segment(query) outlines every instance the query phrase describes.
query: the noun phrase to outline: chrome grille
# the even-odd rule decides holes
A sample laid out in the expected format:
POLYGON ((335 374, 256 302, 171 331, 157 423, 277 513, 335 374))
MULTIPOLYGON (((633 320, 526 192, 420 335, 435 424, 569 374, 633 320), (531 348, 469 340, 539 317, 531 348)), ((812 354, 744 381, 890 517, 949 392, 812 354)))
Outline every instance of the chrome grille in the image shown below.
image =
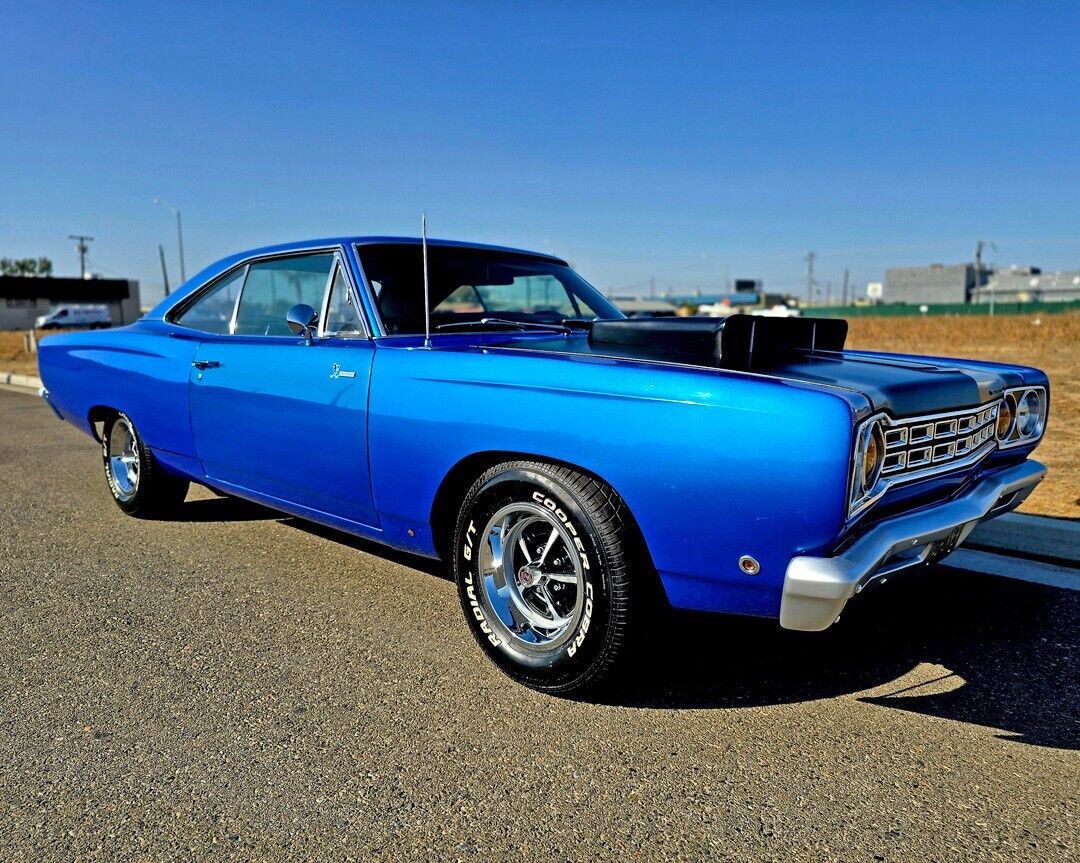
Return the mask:
POLYGON ((882 476, 900 477, 927 469, 942 470, 948 469, 951 463, 967 460, 994 441, 995 427, 1000 402, 993 402, 973 409, 928 417, 920 417, 898 420, 888 420, 884 431, 885 455, 882 470, 882 476))

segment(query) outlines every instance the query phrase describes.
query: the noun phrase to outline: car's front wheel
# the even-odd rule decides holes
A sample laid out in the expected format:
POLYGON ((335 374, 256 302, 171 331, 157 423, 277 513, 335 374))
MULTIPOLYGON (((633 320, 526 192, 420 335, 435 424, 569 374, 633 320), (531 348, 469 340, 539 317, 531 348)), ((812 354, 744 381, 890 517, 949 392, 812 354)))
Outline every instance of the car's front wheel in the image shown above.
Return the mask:
POLYGON ((568 468, 539 462, 517 461, 494 466, 478 478, 465 497, 455 530, 454 571, 466 620, 482 649, 506 674, 535 689, 558 694, 578 693, 596 686, 611 675, 626 650, 631 621, 631 582, 627 557, 628 539, 624 505, 608 485, 568 468))
POLYGON ((103 465, 108 488, 118 506, 128 514, 138 517, 153 517, 163 515, 184 501, 189 485, 187 481, 167 473, 158 463, 151 451, 142 440, 134 424, 126 414, 118 413, 106 419, 101 437, 103 465))

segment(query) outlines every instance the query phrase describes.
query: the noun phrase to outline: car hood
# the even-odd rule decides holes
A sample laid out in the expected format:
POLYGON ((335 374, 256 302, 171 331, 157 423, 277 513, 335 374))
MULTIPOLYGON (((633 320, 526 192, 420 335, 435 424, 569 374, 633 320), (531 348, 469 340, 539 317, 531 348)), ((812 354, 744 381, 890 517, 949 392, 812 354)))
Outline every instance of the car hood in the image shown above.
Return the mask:
POLYGON ((876 411, 886 411, 895 416, 910 416, 978 406, 1000 396, 1006 387, 1022 385, 1024 381, 1018 370, 964 363, 960 361, 857 352, 815 353, 808 352, 777 364, 766 372, 806 382, 836 386, 857 391, 865 395, 876 411))
MULTIPOLYGON (((754 368, 753 375, 801 382, 861 394, 869 403, 873 411, 885 411, 896 417, 923 415, 978 406, 999 397, 1006 387, 1025 385, 1024 368, 960 360, 854 351, 791 351, 766 365, 754 368)), ((582 337, 533 338, 523 339, 510 337, 500 347, 583 357, 645 363, 672 370, 682 367, 700 369, 707 366, 682 354, 606 344, 595 346, 582 337)), ((721 370, 717 367, 717 374, 743 374, 747 372, 721 370)))

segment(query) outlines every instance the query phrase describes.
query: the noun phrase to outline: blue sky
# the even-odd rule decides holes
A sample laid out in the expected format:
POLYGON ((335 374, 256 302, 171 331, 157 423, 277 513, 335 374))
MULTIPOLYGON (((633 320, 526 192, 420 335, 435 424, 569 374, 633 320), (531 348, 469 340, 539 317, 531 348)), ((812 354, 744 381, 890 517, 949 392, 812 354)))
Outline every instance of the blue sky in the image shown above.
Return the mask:
POLYGON ((151 199, 166 198, 183 209, 188 273, 232 251, 289 239, 350 233, 417 233, 420 210, 427 210, 432 235, 538 248, 565 255, 599 288, 643 290, 652 276, 661 290, 715 289, 731 277, 759 277, 777 291, 802 288, 807 251, 816 251, 818 280, 838 288, 845 266, 860 287, 892 265, 969 260, 977 238, 997 243, 996 263, 1080 268, 1080 6, 1042 4, 721 4, 481 3, 263 4, 5 3, 0 12, 5 53, 0 70, 0 256, 52 256, 61 275, 78 271, 72 233, 92 234, 90 267, 107 275, 138 277, 151 297, 161 290, 156 244, 164 242, 174 282, 178 273, 172 216, 151 199))

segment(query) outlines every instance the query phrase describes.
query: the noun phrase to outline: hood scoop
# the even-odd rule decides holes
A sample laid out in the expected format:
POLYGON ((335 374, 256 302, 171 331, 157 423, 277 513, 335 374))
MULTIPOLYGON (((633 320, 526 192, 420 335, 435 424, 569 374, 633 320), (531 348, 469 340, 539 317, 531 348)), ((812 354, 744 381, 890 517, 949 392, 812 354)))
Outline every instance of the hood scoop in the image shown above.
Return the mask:
POLYGON ((838 352, 843 350, 847 332, 847 321, 840 319, 775 318, 739 314, 720 319, 701 317, 638 319, 593 322, 589 335, 589 345, 598 350, 609 346, 643 358, 745 371, 770 368, 789 360, 795 355, 818 351, 838 352))

